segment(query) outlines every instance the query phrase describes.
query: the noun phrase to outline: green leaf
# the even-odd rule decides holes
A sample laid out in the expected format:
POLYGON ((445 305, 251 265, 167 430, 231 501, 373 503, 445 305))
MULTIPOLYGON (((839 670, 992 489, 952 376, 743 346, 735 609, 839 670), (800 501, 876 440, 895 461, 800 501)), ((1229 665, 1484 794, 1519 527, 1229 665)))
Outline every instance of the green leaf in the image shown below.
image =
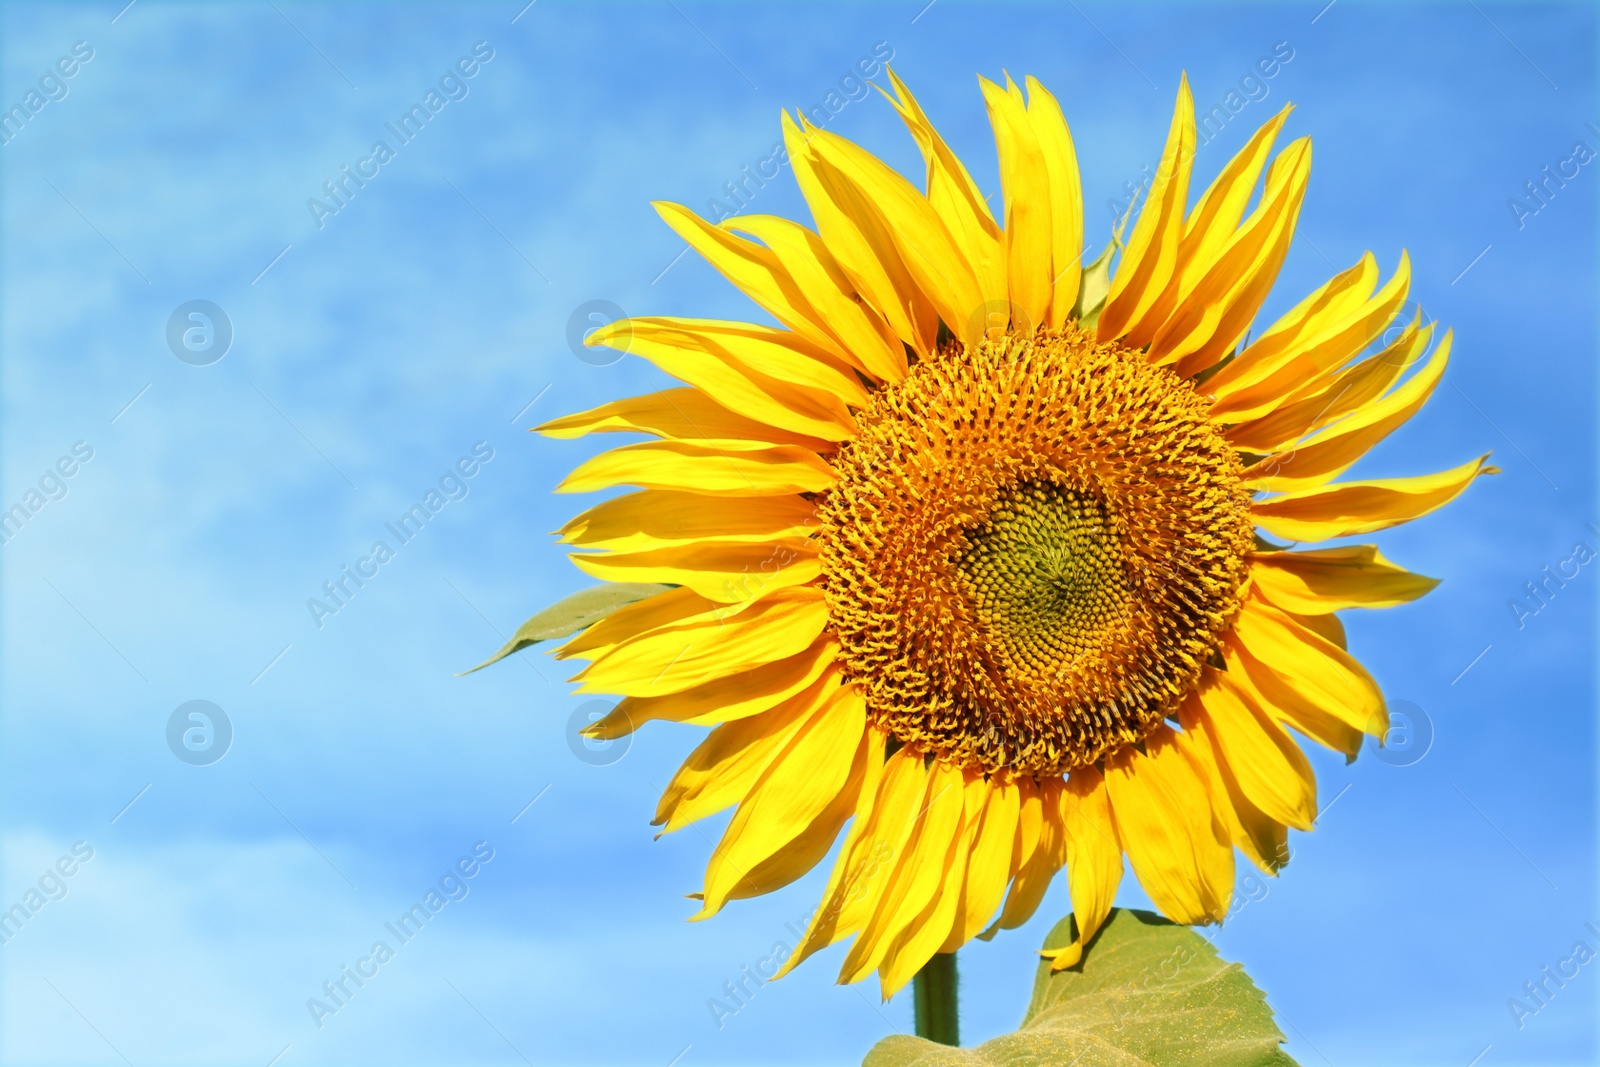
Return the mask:
POLYGON ((488 659, 469 670, 458 673, 457 677, 482 669, 530 645, 543 641, 564 637, 586 628, 621 608, 673 588, 667 585, 638 583, 604 583, 576 593, 541 611, 522 624, 510 640, 488 659))
MULTIPOLYGON (((1149 912, 1116 909, 1091 943, 1081 965, 1051 974, 1049 960, 1040 963, 1030 1004, 1020 1029, 969 1049, 950 1048, 908 1035, 894 1035, 876 1044, 863 1067, 1066 1067, 1294 1067, 1294 1061, 1279 1047, 1284 1039, 1262 994, 1238 964, 1223 962, 1207 939, 1149 912)), ((1073 917, 1066 917, 1046 937, 1046 949, 1071 944, 1073 917)))

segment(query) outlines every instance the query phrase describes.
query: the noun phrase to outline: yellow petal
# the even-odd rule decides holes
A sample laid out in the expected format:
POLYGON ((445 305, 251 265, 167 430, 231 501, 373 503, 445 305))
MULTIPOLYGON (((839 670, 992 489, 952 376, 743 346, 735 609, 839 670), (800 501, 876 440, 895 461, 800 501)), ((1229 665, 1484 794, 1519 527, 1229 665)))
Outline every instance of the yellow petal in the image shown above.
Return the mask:
POLYGON ((881 316, 866 301, 857 298, 856 288, 818 234, 787 219, 763 215, 742 215, 721 222, 722 228, 752 235, 767 245, 818 314, 820 327, 831 335, 856 366, 879 381, 892 382, 904 378, 907 368, 904 346, 881 316))
POLYGON ((1025 81, 1028 97, 1027 115, 1043 155, 1048 177, 1051 225, 1051 265, 1052 289, 1047 325, 1059 329, 1070 315, 1078 296, 1082 272, 1081 259, 1084 250, 1083 221, 1083 201, 1079 168, 1070 131, 1058 102, 1034 77, 1028 76, 1025 81))
POLYGON ((1011 877, 1010 866, 1018 816, 1019 792, 1014 782, 996 777, 986 781, 978 774, 975 785, 968 783, 969 797, 973 788, 979 791, 980 821, 967 853, 967 862, 960 895, 960 904, 947 939, 938 951, 952 953, 983 931, 1000 905, 1011 877))
POLYGON ((1181 708, 1179 718, 1183 731, 1179 736, 1182 748, 1199 774, 1207 780, 1219 815, 1226 825, 1233 844, 1264 873, 1274 876, 1290 857, 1285 826, 1261 812, 1244 793, 1204 713, 1197 695, 1191 693, 1181 708))
POLYGON ((866 765, 869 758, 877 758, 881 764, 881 750, 875 751, 869 736, 864 735, 857 741, 857 752, 846 784, 836 794, 828 806, 785 847, 753 868, 729 893, 729 899, 740 899, 773 891, 789 884, 810 871, 828 854, 841 829, 857 809, 866 775, 866 765))
POLYGON ((1324 614, 1349 608, 1386 608, 1413 601, 1438 586, 1439 580, 1418 575, 1390 563, 1373 545, 1355 545, 1306 551, 1255 552, 1250 560, 1253 584, 1267 600, 1285 611, 1300 614, 1324 614))
POLYGON ((670 441, 644 442, 607 451, 580 464, 554 490, 563 493, 587 492, 623 485, 704 494, 724 494, 737 497, 773 496, 818 491, 831 487, 837 479, 832 467, 811 451, 794 445, 767 446, 747 441, 712 441, 696 442, 670 441))
POLYGON ((1172 308, 1180 307, 1236 239, 1236 232, 1270 155, 1273 144, 1292 107, 1287 104, 1277 115, 1262 126, 1224 168, 1186 218, 1178 256, 1178 282, 1168 288, 1164 301, 1170 300, 1172 308))
MULTIPOLYGON (((1015 781, 1018 792, 1018 814, 1006 879, 1009 882, 1030 864, 1041 840, 1044 820, 1042 802, 1037 782, 1030 776, 1021 776, 1015 781)), ((1005 915, 1005 911, 978 937, 986 941, 992 939, 1002 927, 1005 915)), ((1007 898, 1006 910, 1012 910, 1010 902, 1017 893, 1013 884, 1007 898)))
POLYGON ((840 972, 840 981, 849 984, 878 968, 896 936, 919 914, 940 888, 962 813, 962 784, 960 772, 936 760, 922 773, 926 784, 916 810, 901 824, 898 855, 871 916, 847 953, 840 972))
POLYGON ((618 320, 592 333, 586 342, 589 346, 617 343, 625 350, 649 360, 663 371, 705 392, 714 402, 746 416, 801 434, 838 442, 854 436, 855 425, 846 405, 865 403, 866 391, 855 373, 823 350, 786 331, 751 324, 680 318, 646 317, 618 320))
POLYGON ((694 751, 674 775, 658 805, 653 825, 664 826, 662 834, 674 831, 742 801, 785 746, 816 709, 828 702, 839 689, 840 675, 835 667, 814 683, 766 713, 717 726, 694 751))
POLYGON ((1226 422, 1244 421, 1265 414, 1306 384, 1354 359, 1391 324, 1407 296, 1410 279, 1409 258, 1403 251, 1395 274, 1377 293, 1352 309, 1342 297, 1359 292, 1365 275, 1353 276, 1322 313, 1310 316, 1306 331, 1296 329, 1296 312, 1272 327, 1205 383, 1204 389, 1218 400, 1212 407, 1213 417, 1226 422), (1345 313, 1337 315, 1330 313, 1335 307, 1345 313))
POLYGON ((810 586, 775 591, 725 618, 717 611, 656 629, 616 645, 575 676, 580 692, 614 693, 626 696, 656 696, 685 691, 720 676, 787 658, 803 651, 818 637, 827 621, 827 606, 822 593, 810 586))
POLYGON ((1197 925, 1219 920, 1225 915, 1232 891, 1233 863, 1232 846, 1219 841, 1211 801, 1203 781, 1177 747, 1171 728, 1162 726, 1145 739, 1145 753, 1128 746, 1106 760, 1106 781, 1118 837, 1143 888, 1164 915, 1176 922, 1197 925))
POLYGON ((1433 332, 1432 325, 1419 328, 1420 314, 1394 343, 1341 373, 1313 381, 1263 416, 1226 427, 1225 436, 1237 449, 1265 454, 1279 451, 1311 432, 1336 421, 1383 395, 1402 373, 1423 356, 1433 332))
POLYGON ((1271 818, 1300 830, 1309 830, 1317 814, 1315 777, 1309 762, 1292 738, 1249 699, 1250 690, 1237 686, 1228 672, 1205 668, 1198 693, 1205 716, 1229 768, 1252 803, 1271 818))
POLYGON ((1108 791, 1101 771, 1092 766, 1073 769, 1061 794, 1062 814, 1065 831, 1065 854, 1076 935, 1070 945, 1045 952, 1054 972, 1078 964, 1084 950, 1109 915, 1123 872, 1123 853, 1112 817, 1108 791))
POLYGON ((1166 146, 1137 221, 1122 256, 1097 325, 1097 336, 1102 341, 1126 338, 1127 343, 1137 348, 1148 344, 1160 322, 1149 314, 1174 276, 1182 231, 1195 145, 1195 132, 1192 94, 1185 74, 1181 81, 1166 146))
POLYGON ((1247 330, 1274 283, 1293 237, 1311 168, 1310 140, 1302 138, 1289 144, 1274 161, 1268 174, 1261 203, 1235 234, 1174 315, 1155 335, 1148 354, 1153 362, 1175 365, 1176 373, 1188 377, 1211 366, 1232 350, 1247 330))
POLYGON ((692 918, 701 919, 716 913, 748 873, 786 847, 831 805, 848 781, 865 726, 865 704, 854 685, 835 687, 827 699, 811 712, 760 775, 739 807, 707 865, 702 910, 692 918))
POLYGON ((726 541, 779 542, 808 537, 819 528, 815 503, 799 496, 733 497, 720 500, 710 508, 704 495, 660 490, 643 490, 613 498, 579 514, 558 530, 563 543, 589 548, 631 551, 690 543, 710 539, 726 541))
POLYGON ((1065 831, 1063 826, 1060 794, 1063 786, 1062 779, 1052 778, 1038 783, 1036 794, 1039 805, 1039 834, 1037 842, 1017 871, 997 925, 1001 929, 1012 929, 1026 922, 1036 911, 1055 875, 1065 863, 1065 831))
POLYGON ((1053 234, 1050 176, 1037 132, 1028 117, 1020 92, 1008 78, 1005 90, 984 77, 979 79, 996 140, 1004 204, 1004 236, 1008 293, 1013 318, 1023 318, 1022 333, 1044 322, 1049 312, 1053 288, 1052 264, 1053 234))
MULTIPOLYGON (((1377 684, 1363 666, 1340 647, 1306 628, 1294 619, 1254 597, 1246 597, 1235 623, 1234 634, 1238 644, 1300 698, 1320 711, 1334 716, 1351 728, 1381 736, 1387 724, 1384 700, 1377 684)), ((1269 699, 1264 707, 1276 702, 1269 699)))
POLYGON ((1353 266, 1334 276, 1270 326, 1230 364, 1220 369, 1206 382, 1205 389, 1214 399, 1213 414, 1223 421, 1233 422, 1255 417, 1262 412, 1242 416, 1225 416, 1235 392, 1263 379, 1280 368, 1312 339, 1331 325, 1358 311, 1370 298, 1377 284, 1379 267, 1369 251, 1353 266))
POLYGON ((895 171, 854 143, 827 131, 819 131, 810 138, 817 176, 836 203, 847 209, 875 248, 896 253, 916 288, 957 337, 975 344, 979 335, 968 328, 983 301, 975 274, 929 201, 895 171))
POLYGON ((779 589, 811 582, 821 574, 817 543, 804 538, 767 543, 759 542, 709 541, 630 552, 594 554, 573 554, 569 557, 580 570, 604 581, 658 583, 687 587, 712 601, 729 604, 747 602, 779 589))
POLYGON ((1446 367, 1453 337, 1448 330, 1434 355, 1421 370, 1387 396, 1363 406, 1348 417, 1288 451, 1268 456, 1246 468, 1245 477, 1253 488, 1270 491, 1291 491, 1324 484, 1345 471, 1372 447, 1412 417, 1432 395, 1446 367))
POLYGON ((882 316, 900 340, 920 353, 932 352, 937 340, 937 311, 921 293, 895 248, 885 245, 872 212, 865 209, 847 183, 824 179, 826 171, 811 143, 817 131, 802 131, 786 111, 782 116, 785 143, 794 174, 816 222, 817 231, 859 294, 882 316))
POLYGON ((581 730, 583 736, 610 741, 635 731, 649 721, 660 720, 707 727, 762 713, 811 685, 836 658, 839 646, 834 639, 824 638, 793 657, 716 679, 685 691, 660 697, 625 698, 610 713, 581 730))
POLYGON ((1353 761, 1363 744, 1366 725, 1352 726, 1335 713, 1324 709, 1317 701, 1321 696, 1311 686, 1298 689, 1249 653, 1234 635, 1223 645, 1223 655, 1230 674, 1240 688, 1249 690, 1255 703, 1282 724, 1292 727, 1307 737, 1346 756, 1347 762, 1353 761))
POLYGON ((881 995, 885 1001, 905 986, 942 946, 956 926, 963 906, 963 877, 968 867, 972 847, 981 822, 983 796, 988 792, 980 774, 954 773, 965 780, 957 829, 950 837, 941 869, 944 873, 943 883, 937 886, 915 917, 906 921, 885 952, 879 970, 881 995))
POLYGON ((805 936, 774 977, 781 977, 814 952, 849 936, 859 929, 870 910, 867 900, 872 882, 883 880, 885 868, 893 854, 884 843, 870 839, 868 832, 873 829, 872 816, 878 805, 888 763, 884 756, 886 735, 869 726, 865 736, 869 748, 854 818, 830 875, 829 883, 822 896, 820 905, 813 913, 805 936))
POLYGON ((831 874, 821 905, 813 914, 804 939, 778 972, 779 978, 817 950, 857 933, 870 918, 897 862, 910 825, 926 793, 927 778, 920 755, 903 748, 882 760, 884 735, 872 728, 867 734, 876 741, 879 760, 868 762, 868 779, 863 784, 860 807, 831 874))
POLYGON ((897 111, 918 145, 927 167, 926 197, 973 270, 985 306, 1004 306, 1007 294, 1003 238, 983 196, 962 162, 942 139, 910 92, 893 70, 885 68, 897 96, 884 95, 897 111))
POLYGON ((577 658, 594 659, 617 644, 659 627, 681 622, 689 618, 725 608, 688 589, 667 590, 628 605, 608 615, 567 640, 554 654, 557 659, 577 658))
POLYGON ((1411 521, 1447 504, 1456 497, 1479 475, 1498 473, 1498 468, 1486 465, 1487 455, 1460 467, 1430 475, 1414 477, 1338 483, 1278 496, 1254 503, 1252 510, 1255 523, 1270 533, 1290 541, 1320 541, 1376 531, 1411 521))
POLYGON ((677 439, 743 439, 778 444, 796 444, 818 451, 832 449, 832 443, 819 438, 797 433, 741 416, 714 402, 704 393, 694 388, 680 387, 618 400, 587 411, 555 419, 536 428, 536 432, 558 439, 570 439, 597 432, 632 432, 677 439))
POLYGON ((770 250, 706 221, 684 206, 665 202, 653 202, 653 206, 669 226, 732 283, 796 334, 843 362, 848 355, 820 322, 821 317, 775 254, 770 250))
MULTIPOLYGON (((1286 616, 1342 649, 1348 650, 1347 636, 1343 624, 1337 615, 1330 613, 1303 615, 1285 611, 1286 616)), ((1262 595, 1259 589, 1253 589, 1251 595, 1271 604, 1269 599, 1262 595)))

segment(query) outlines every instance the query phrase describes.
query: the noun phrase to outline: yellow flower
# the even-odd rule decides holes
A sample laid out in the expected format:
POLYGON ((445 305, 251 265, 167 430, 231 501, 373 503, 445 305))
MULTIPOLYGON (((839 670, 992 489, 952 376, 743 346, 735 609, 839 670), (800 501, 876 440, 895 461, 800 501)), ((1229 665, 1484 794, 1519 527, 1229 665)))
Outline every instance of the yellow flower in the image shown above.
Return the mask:
POLYGON ((679 205, 657 205, 669 225, 783 326, 644 317, 613 323, 590 340, 628 349, 688 384, 547 423, 547 435, 640 431, 660 439, 606 451, 571 473, 561 492, 640 487, 581 514, 561 530, 579 568, 604 580, 674 585, 587 628, 557 653, 587 659, 580 690, 625 697, 590 733, 610 739, 653 719, 714 727, 669 784, 655 819, 669 831, 737 806, 707 869, 698 919, 806 874, 846 832, 822 900, 785 971, 821 947, 851 938, 840 981, 878 974, 888 997, 933 955, 1026 920, 1064 867, 1079 935, 1053 962, 1070 967, 1109 912, 1127 858, 1146 893, 1175 922, 1221 921, 1230 905, 1236 848, 1268 874, 1287 861, 1287 827, 1308 831, 1318 810, 1314 774, 1291 731, 1353 757, 1388 721, 1378 684, 1347 651, 1336 610, 1396 606, 1434 587, 1363 545, 1301 551, 1267 541, 1312 542, 1384 529, 1442 507, 1487 468, 1482 458, 1437 475, 1342 483, 1332 481, 1421 407, 1443 374, 1451 341, 1414 319, 1374 353, 1408 297, 1407 258, 1383 285, 1370 253, 1248 341, 1246 337, 1292 240, 1311 162, 1306 138, 1271 153, 1288 108, 1262 127, 1186 214, 1196 129, 1186 80, 1148 198, 1111 274, 1109 255, 1082 269, 1083 212, 1075 150, 1058 104, 1039 84, 981 83, 999 149, 1004 224, 895 75, 894 104, 926 159, 926 194, 852 142, 783 115, 788 157, 818 227, 750 215, 711 225, 679 205))

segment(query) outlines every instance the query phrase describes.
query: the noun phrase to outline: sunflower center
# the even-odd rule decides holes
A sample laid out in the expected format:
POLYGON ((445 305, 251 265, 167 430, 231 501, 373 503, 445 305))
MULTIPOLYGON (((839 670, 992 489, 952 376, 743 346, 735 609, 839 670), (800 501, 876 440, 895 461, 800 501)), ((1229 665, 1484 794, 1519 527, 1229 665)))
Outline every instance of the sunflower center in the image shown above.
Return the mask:
POLYGON ((1208 419, 1205 404, 1187 381, 1114 344, 1099 344, 1071 325, 1067 330, 942 349, 899 382, 878 390, 857 417, 859 435, 833 459, 840 481, 819 500, 822 581, 845 672, 860 686, 874 721, 902 742, 964 767, 1052 776, 1148 735, 1187 694, 1236 611, 1253 532, 1239 458, 1208 419))
POLYGON ((966 531, 971 547, 956 563, 978 622, 1016 663, 1042 671, 1091 650, 1104 631, 1122 617, 1129 592, 1120 552, 1102 504, 1080 493, 1044 482, 1025 482, 1001 492, 984 526, 966 531))

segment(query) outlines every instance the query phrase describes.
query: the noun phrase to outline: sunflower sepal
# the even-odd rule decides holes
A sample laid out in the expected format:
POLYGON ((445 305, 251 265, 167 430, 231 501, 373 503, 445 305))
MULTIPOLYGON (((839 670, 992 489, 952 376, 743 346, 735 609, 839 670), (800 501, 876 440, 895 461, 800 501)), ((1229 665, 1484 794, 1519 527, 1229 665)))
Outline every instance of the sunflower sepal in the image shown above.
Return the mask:
POLYGON ((1224 961, 1210 942, 1192 930, 1146 911, 1115 908, 1075 965, 1053 972, 1050 957, 1076 940, 1075 920, 1071 914, 1057 923, 1045 939, 1029 1005, 1019 1029, 970 1048, 953 1048, 908 1035, 894 1035, 879 1042, 868 1054, 862 1067, 1002 1067, 1013 1064, 1070 1063, 1088 1067, 1134 1062, 1161 1065, 1221 1063, 1267 1067, 1294 1067, 1296 1062, 1281 1048, 1285 1039, 1263 994, 1239 964, 1224 961))
POLYGON ((1094 260, 1083 268, 1082 277, 1072 316, 1084 330, 1093 331, 1105 304, 1111 285, 1111 263, 1116 250, 1122 246, 1119 226, 1118 231, 1094 260))
POLYGON ((459 677, 481 670, 522 649, 541 642, 565 637, 587 628, 622 608, 675 587, 663 584, 606 582, 577 592, 540 611, 524 622, 504 645, 485 661, 455 676, 459 677))

